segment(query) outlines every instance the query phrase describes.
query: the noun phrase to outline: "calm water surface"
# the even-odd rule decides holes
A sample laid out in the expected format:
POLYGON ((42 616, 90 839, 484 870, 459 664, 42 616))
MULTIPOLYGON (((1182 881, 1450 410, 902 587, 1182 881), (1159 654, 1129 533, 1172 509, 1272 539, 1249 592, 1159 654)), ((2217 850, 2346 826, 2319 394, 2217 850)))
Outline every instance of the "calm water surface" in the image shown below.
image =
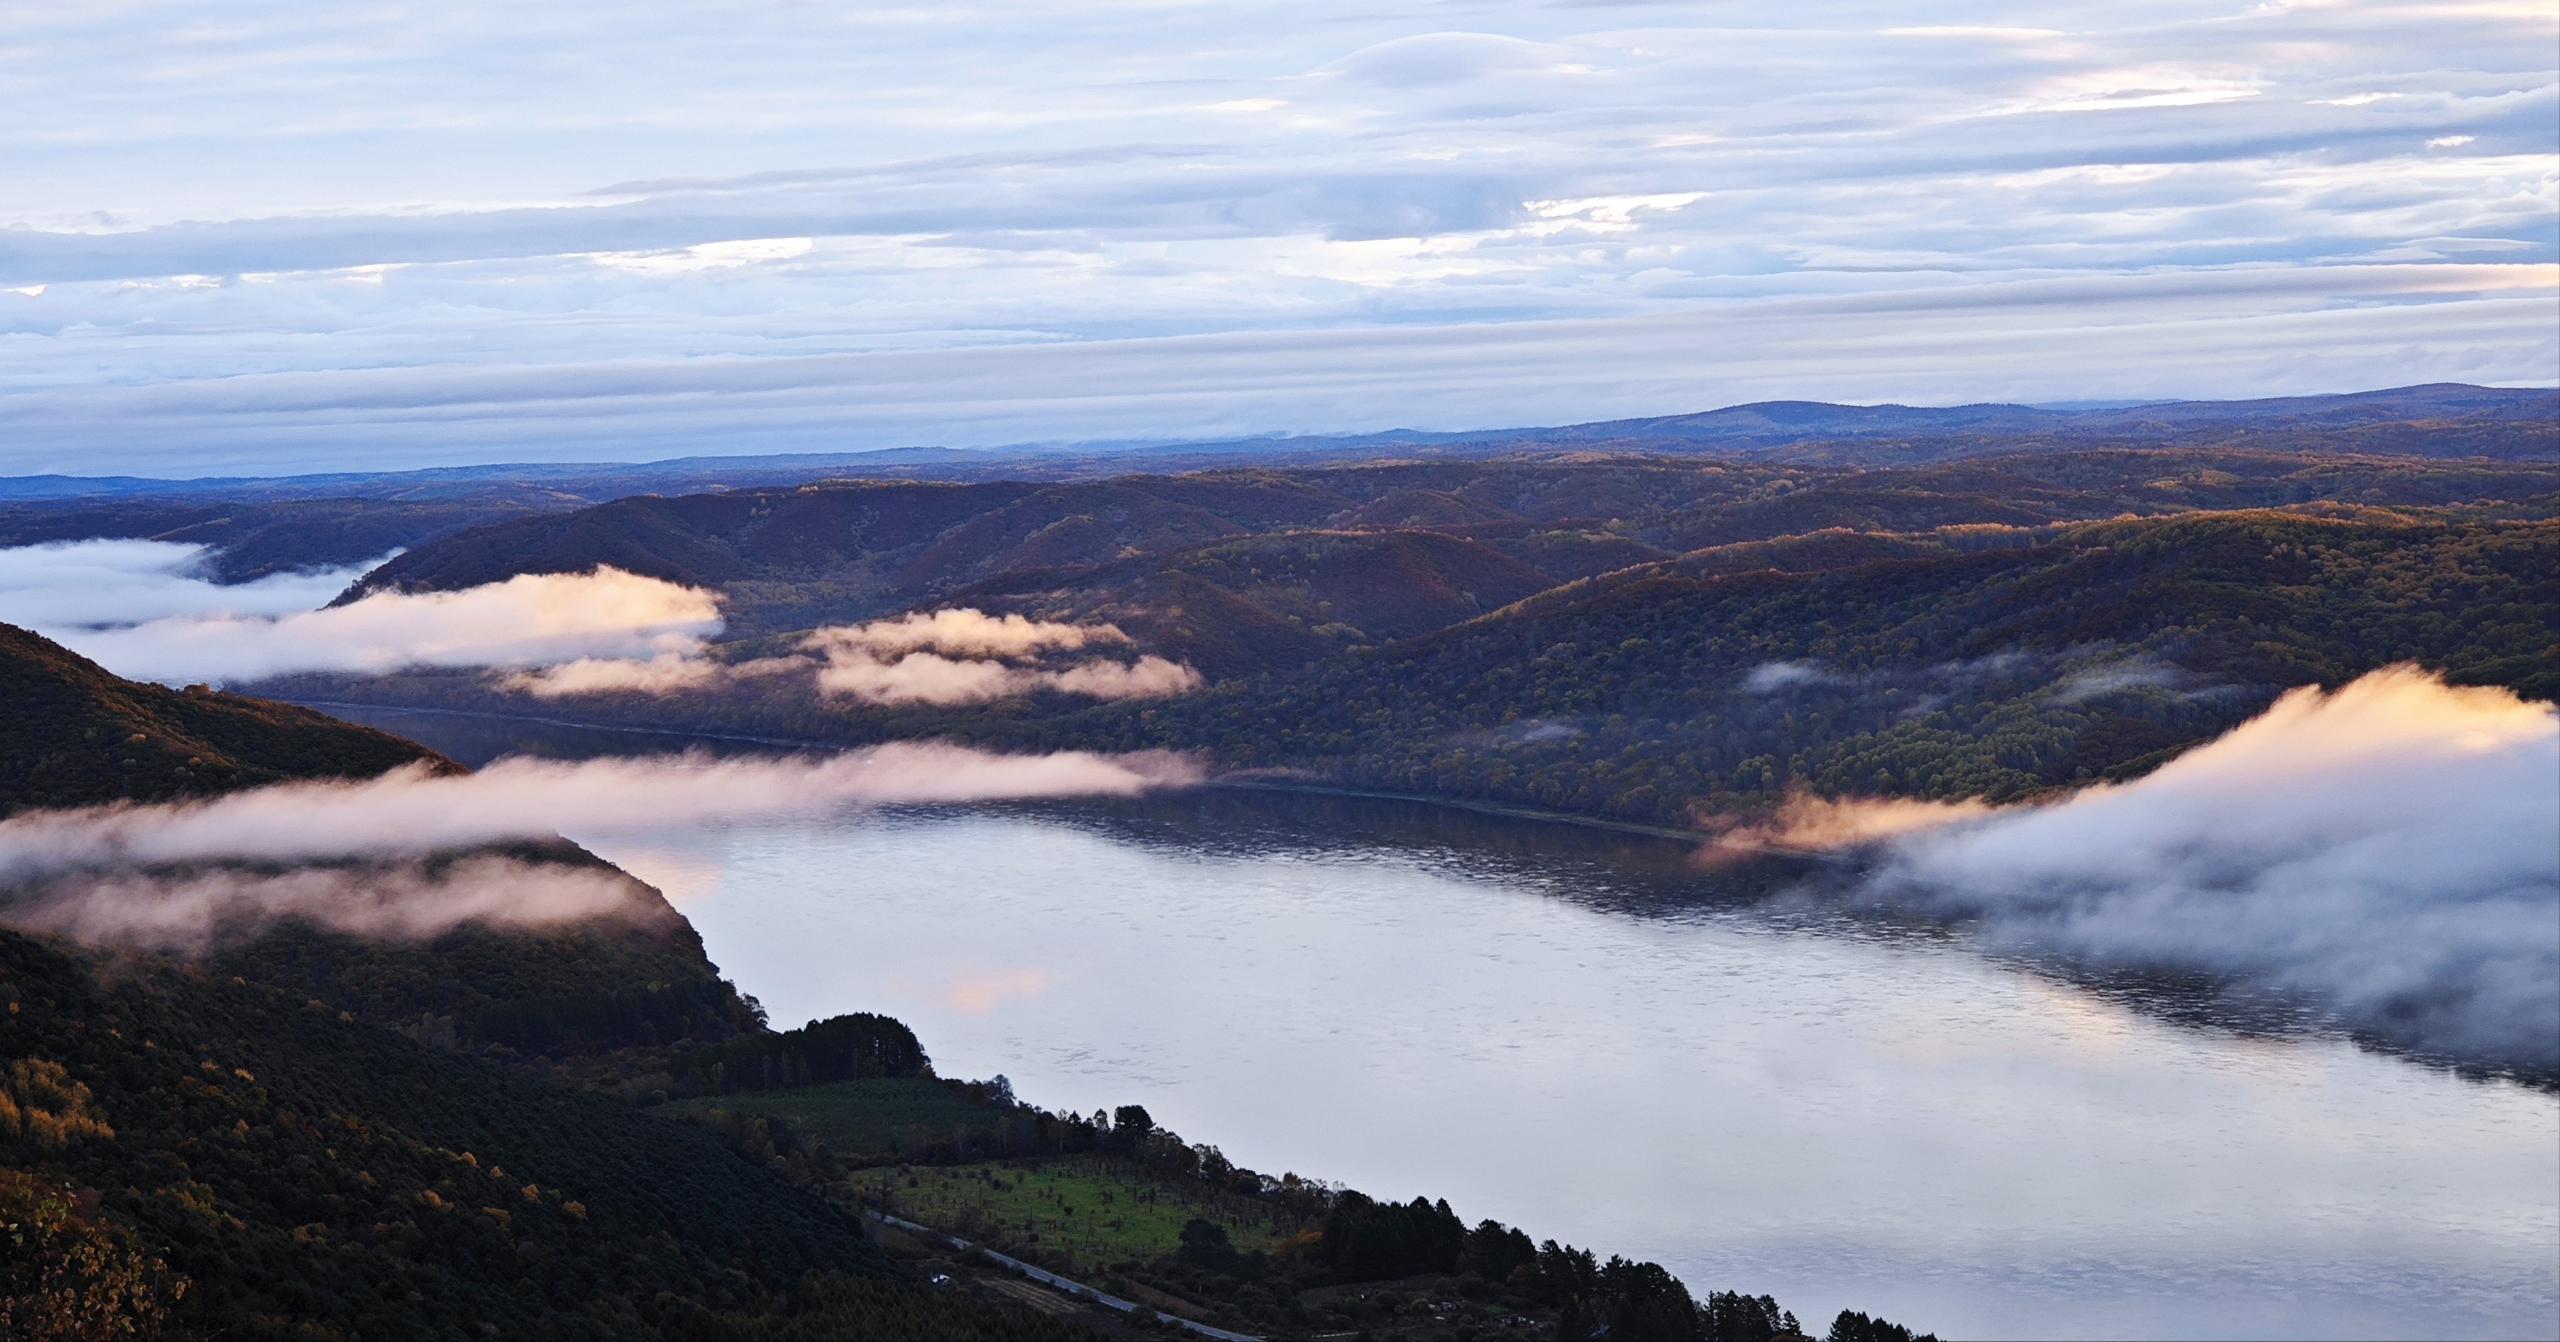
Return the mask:
MULTIPOLYGON (((1957 936, 1839 917, 1697 867, 1672 843, 1409 804, 1212 790, 1148 800, 887 813, 669 835, 573 835, 669 891, 727 973, 785 1024, 853 1009, 881 1009, 913 1025, 947 1076, 1008 1075, 1027 1099, 1082 1111, 1129 1102, 1250 1167, 1335 1178, 1380 1196, 1445 1195, 1461 1214, 1667 1264, 1695 1288, 1767 1291, 1812 1322, 1850 1305, 1959 1337, 2560 1335, 2560 1098, 2506 1082, 2470 1081, 2307 1029, 2244 1031, 2189 1002, 2082 984, 1975 953, 1957 936)), ((486 727, 380 714, 379 723, 472 757, 487 754, 486 727)), ((571 750, 595 741, 556 732, 538 744, 571 750)))

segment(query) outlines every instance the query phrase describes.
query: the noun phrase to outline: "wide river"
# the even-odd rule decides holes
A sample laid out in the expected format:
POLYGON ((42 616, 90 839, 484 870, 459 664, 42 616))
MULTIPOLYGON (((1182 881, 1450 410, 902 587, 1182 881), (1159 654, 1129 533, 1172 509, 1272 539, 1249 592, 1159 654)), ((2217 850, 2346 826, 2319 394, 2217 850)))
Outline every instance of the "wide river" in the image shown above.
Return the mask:
MULTIPOLYGON (((2377 1054, 2310 1026, 2229 1021, 2175 988, 2093 983, 1977 952, 1959 935, 1850 917, 1699 866, 1673 841, 1410 803, 1212 788, 1144 800, 890 812, 647 836, 573 835, 664 889, 700 930, 714 959, 781 1024, 868 1008, 911 1023, 946 1076, 1007 1075, 1027 1100, 1082 1111, 1130 1102, 1247 1166, 1335 1179, 1382 1197, 1445 1196, 1461 1215, 1667 1265, 1695 1288, 1771 1293, 1820 1331, 1846 1305, 1959 1337, 2560 1336, 2560 1097, 2377 1054)), ((667 748, 663 740, 385 712, 360 716, 476 761, 509 746, 568 753, 667 748)))

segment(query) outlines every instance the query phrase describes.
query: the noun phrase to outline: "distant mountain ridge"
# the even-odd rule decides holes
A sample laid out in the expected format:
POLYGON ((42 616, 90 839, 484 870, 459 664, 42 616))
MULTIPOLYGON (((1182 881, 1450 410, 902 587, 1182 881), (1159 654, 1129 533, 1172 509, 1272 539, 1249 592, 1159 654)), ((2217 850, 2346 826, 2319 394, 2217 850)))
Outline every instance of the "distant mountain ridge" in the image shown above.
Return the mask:
POLYGON ((1824 441, 1934 441, 2057 437, 2127 445, 2216 430, 2299 431, 2399 424, 2524 430, 2474 443, 2497 451, 2417 454, 2549 456, 2560 449, 2560 389, 2424 384, 2350 393, 2224 401, 2186 400, 2078 408, 1985 403, 1941 407, 1769 400, 1681 414, 1571 424, 1456 431, 1392 430, 1363 434, 1007 445, 984 448, 908 447, 829 453, 691 456, 641 462, 505 463, 395 471, 183 479, 50 475, 0 477, 0 502, 214 497, 299 498, 356 497, 413 502, 552 491, 588 503, 629 494, 783 484, 847 476, 957 480, 1088 477, 1125 470, 1134 460, 1162 470, 1172 462, 1233 464, 1239 458, 1303 464, 1410 453, 1440 455, 1606 446, 1622 450, 1759 452, 1824 441))

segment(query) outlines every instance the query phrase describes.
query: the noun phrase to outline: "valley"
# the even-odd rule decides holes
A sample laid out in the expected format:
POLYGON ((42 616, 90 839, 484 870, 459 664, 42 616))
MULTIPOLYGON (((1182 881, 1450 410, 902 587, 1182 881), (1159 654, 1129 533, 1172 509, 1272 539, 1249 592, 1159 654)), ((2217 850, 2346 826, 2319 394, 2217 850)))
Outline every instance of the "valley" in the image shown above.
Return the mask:
POLYGON ((0 1342, 2281 1342, 2560 1339, 2560 15, 2552 0, 2157 0, 2138 6, 1516 0, 693 4, 0 4, 0 1342))
POLYGON ((1189 1324, 1255 1337, 1658 1336, 1906 1342, 1917 1327, 1955 1335, 2500 1335, 2560 1305, 2543 1260, 2556 1047, 2528 1022, 2560 977, 2511 921, 2547 896, 2529 857, 2532 796, 2480 771, 2532 767, 2559 682, 2560 471, 2523 410, 2472 407, 2498 451, 2431 422, 2270 423, 2247 435, 2137 420, 2138 446, 1980 424, 1891 451, 1860 435, 1742 442, 1668 423, 1547 442, 1398 443, 1174 470, 943 471, 593 498, 505 477, 339 507, 289 490, 2 506, 1 593, 76 613, 64 583, 96 575, 125 616, 0 630, 0 885, 8 888, 11 1204, 50 1227, 66 1303, 194 1332, 326 1318, 347 1335, 442 1332, 501 1315, 565 1335, 1156 1336, 1189 1324), (2125 937, 2119 910, 2199 898, 2184 927, 2250 929, 2313 898, 2289 871, 2361 842, 2359 913, 2323 935, 2125 937), (2080 815, 2200 816, 2224 787, 2295 796, 2293 829, 2229 840, 2176 820, 2158 850, 2017 846, 2080 815), (2438 917, 2433 877, 2393 883, 2403 845, 2474 813, 2502 826, 2463 919, 2438 917), (2475 753, 2378 755, 2406 717, 2475 753), (1110 1309, 951 1245, 953 1236, 1130 1306, 1110 1309), (2386 770, 2447 780, 2429 811, 2364 782, 2386 770), (81 651, 152 659, 165 686, 120 678, 81 651), (2411 968, 2377 991, 2364 967, 2386 941, 2411 968), (348 585, 316 610, 286 604, 338 573, 348 585))

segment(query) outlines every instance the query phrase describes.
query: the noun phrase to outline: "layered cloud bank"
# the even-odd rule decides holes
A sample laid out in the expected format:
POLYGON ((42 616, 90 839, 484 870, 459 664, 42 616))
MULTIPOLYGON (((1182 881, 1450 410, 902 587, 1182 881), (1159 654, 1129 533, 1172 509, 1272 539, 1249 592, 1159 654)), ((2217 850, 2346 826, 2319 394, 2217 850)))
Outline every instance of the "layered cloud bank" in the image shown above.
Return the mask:
POLYGON ((195 802, 26 813, 0 823, 0 921, 118 944, 175 949, 205 943, 217 933, 296 917, 359 935, 415 938, 468 922, 532 926, 605 916, 631 908, 634 887, 617 872, 486 857, 405 869, 326 866, 271 870, 267 864, 399 863, 482 846, 547 840, 559 833, 660 833, 675 827, 835 812, 849 807, 1074 795, 1125 795, 1198 781, 1196 765, 1169 754, 1100 755, 1080 752, 1009 756, 938 744, 896 744, 829 756, 717 759, 697 754, 565 762, 508 757, 472 774, 442 774, 414 765, 369 780, 287 783, 195 802))
POLYGON ((1155 655, 1129 656, 1130 637, 1115 625, 1056 622, 955 607, 815 630, 785 654, 730 663, 714 656, 708 640, 724 630, 719 594, 601 566, 587 573, 527 575, 451 592, 377 592, 342 606, 326 605, 364 570, 329 570, 222 587, 197 575, 207 547, 146 541, 97 540, 0 549, 0 619, 34 629, 122 675, 170 683, 243 681, 299 672, 383 673, 422 667, 495 668, 499 686, 549 699, 613 693, 657 695, 729 689, 772 677, 800 676, 825 697, 879 704, 965 704, 1046 692, 1100 699, 1152 697, 1188 692, 1203 683, 1196 670, 1155 655))
POLYGON ((381 558, 356 566, 277 575, 242 584, 218 585, 203 574, 203 565, 214 553, 209 546, 145 540, 94 539, 0 548, 0 620, 42 630, 71 630, 177 619, 213 620, 273 617, 320 608, 381 558))
POLYGON ((2553 381, 2555 9, 2518 0, 2159 0, 2137 5, 1479 3, 1425 6, 1312 3, 649 7, 595 3, 260 7, 254 21, 205 26, 195 5, 19 5, 0 33, 13 59, 12 140, 36 167, 14 175, 0 233, 0 323, 14 362, 0 389, 0 470, 347 470, 356 446, 375 466, 1326 429, 1475 427, 1670 413, 1767 398, 1962 401, 2271 394, 2438 380, 2553 381), (522 71, 499 88, 456 72, 522 71))
POLYGON ((1036 664, 1045 653, 1130 642, 1117 626, 1042 622, 1015 615, 992 617, 965 607, 815 631, 804 646, 825 660, 816 677, 821 692, 879 703, 917 702, 939 704, 977 702, 1043 690, 1103 699, 1153 697, 1189 691, 1201 683, 1195 670, 1149 654, 1129 663, 1096 659, 1061 667, 1036 664))
POLYGON ((346 605, 317 609, 217 609, 108 625, 96 620, 33 625, 41 632, 124 676, 163 681, 236 681, 302 671, 382 672, 420 666, 545 666, 588 656, 630 657, 698 647, 701 639, 723 628, 716 597, 708 592, 602 567, 588 573, 528 575, 454 592, 373 594, 346 605))
MULTIPOLYGON (((2133 783, 2093 788, 2051 805, 1916 817, 1943 822, 1889 837, 1869 893, 1902 905, 1974 920, 1990 941, 2105 965, 2197 972, 2311 1002, 2358 1029, 2413 1049, 2475 1063, 2546 1071, 2560 1066, 2560 713, 2496 689, 2455 688, 2411 667, 2374 672, 2333 693, 2296 689, 2257 718, 2133 783)), ((1846 806, 1812 818, 1838 838, 1874 837, 1846 806)))
POLYGON ((438 866, 424 864, 304 867, 283 871, 224 869, 186 873, 127 871, 53 886, 20 905, 0 905, 0 922, 92 943, 177 954, 201 952, 228 937, 246 935, 281 922, 302 922, 370 940, 414 941, 434 938, 463 925, 532 929, 631 917, 650 907, 637 883, 615 870, 484 857, 438 866))
POLYGON ((1057 666, 1053 654, 1128 645, 1129 637, 1114 625, 1038 621, 1016 614, 992 616, 971 608, 954 608, 813 630, 790 655, 723 664, 699 647, 645 659, 586 659, 506 676, 503 686, 547 699, 606 693, 662 694, 727 688, 773 676, 807 674, 822 695, 882 704, 915 703, 945 705, 981 702, 1045 691, 1102 699, 1156 697, 1189 691, 1203 683, 1195 669, 1149 654, 1124 662, 1100 656, 1057 666))
POLYGON ((647 832, 677 826, 766 817, 820 814, 852 805, 943 803, 1082 794, 1125 795, 1198 781, 1196 765, 1164 753, 1002 755, 942 744, 899 743, 833 755, 719 759, 696 753, 565 762, 510 756, 471 774, 441 774, 413 765, 365 781, 283 783, 197 802, 28 813, 0 821, 0 883, 36 879, 76 869, 212 861, 303 861, 421 854, 493 843, 540 840, 559 832, 647 832))

